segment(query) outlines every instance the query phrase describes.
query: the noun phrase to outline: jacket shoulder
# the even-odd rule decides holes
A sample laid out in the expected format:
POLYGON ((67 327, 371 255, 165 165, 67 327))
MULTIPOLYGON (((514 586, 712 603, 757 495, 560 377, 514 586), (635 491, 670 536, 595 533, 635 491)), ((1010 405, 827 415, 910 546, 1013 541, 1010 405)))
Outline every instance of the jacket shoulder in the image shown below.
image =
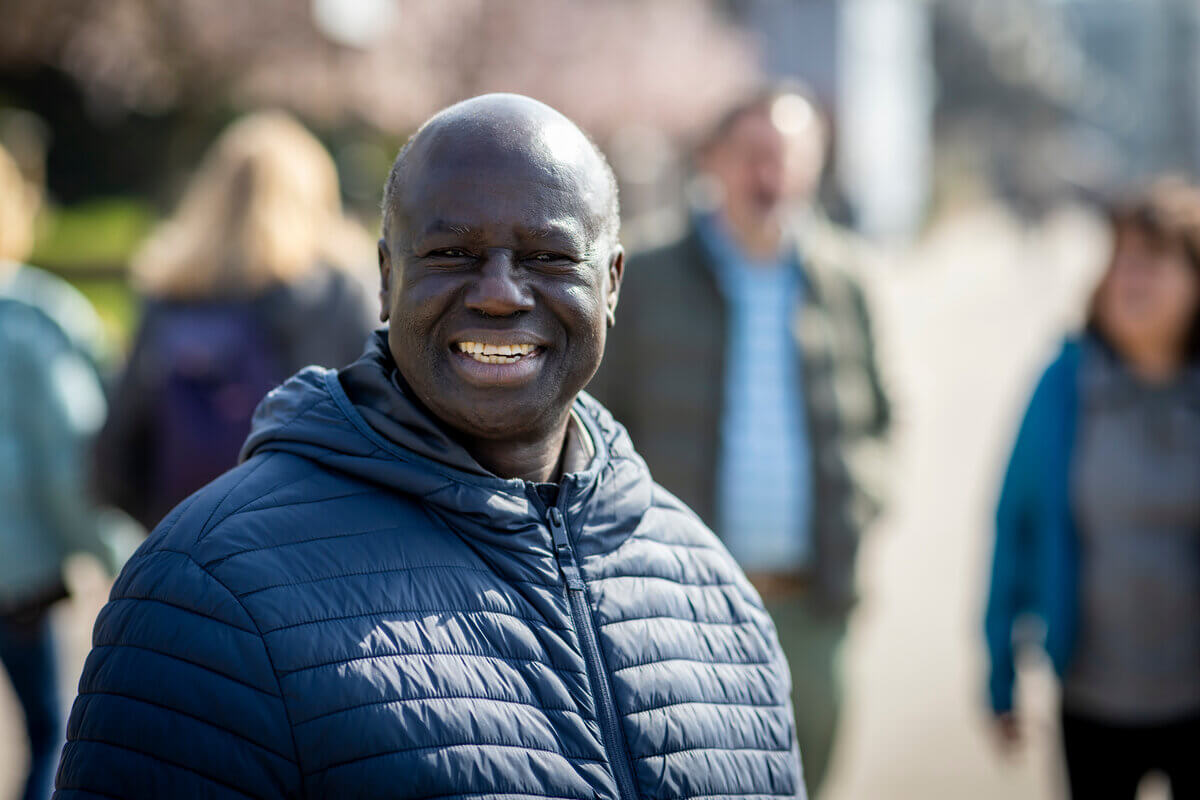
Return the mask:
MULTIPOLYGON (((377 489, 343 473, 335 472, 303 457, 280 451, 269 451, 254 456, 196 492, 166 516, 140 549, 145 551, 162 550, 176 551, 187 555, 201 565, 208 565, 244 551, 281 545, 298 536, 312 535, 313 520, 324 519, 321 504, 378 493, 377 489), (273 524, 264 524, 264 515, 273 516, 273 524)), ((354 522, 343 518, 343 524, 354 522)))
POLYGON ((234 586, 217 578, 198 555, 205 532, 221 506, 213 497, 232 497, 250 475, 240 468, 192 497, 170 515, 125 565, 96 621, 92 647, 79 684, 79 697, 72 710, 58 780, 59 791, 103 796, 210 797, 293 796, 301 781, 295 743, 275 668, 258 624, 234 586))
POLYGON ((717 536, 689 506, 655 481, 652 486, 652 502, 633 538, 651 542, 654 546, 676 551, 675 562, 696 562, 710 578, 718 583, 732 586, 752 606, 760 610, 764 608, 761 599, 731 555, 717 536))

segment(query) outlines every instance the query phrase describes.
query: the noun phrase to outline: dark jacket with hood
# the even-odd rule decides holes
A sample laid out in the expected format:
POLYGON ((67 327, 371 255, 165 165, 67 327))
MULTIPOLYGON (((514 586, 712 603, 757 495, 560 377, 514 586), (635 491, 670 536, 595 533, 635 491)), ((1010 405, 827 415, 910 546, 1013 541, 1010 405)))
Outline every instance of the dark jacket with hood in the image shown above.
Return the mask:
POLYGON ((410 398, 378 333, 363 359, 341 372, 309 368, 266 397, 240 465, 175 509, 126 566, 97 622, 58 777, 57 797, 284 798, 667 798, 804 795, 795 745, 787 672, 772 625, 755 593, 712 534, 680 503, 654 483, 623 430, 599 404, 582 394, 573 409, 596 449, 589 465, 550 487, 488 474, 410 398))

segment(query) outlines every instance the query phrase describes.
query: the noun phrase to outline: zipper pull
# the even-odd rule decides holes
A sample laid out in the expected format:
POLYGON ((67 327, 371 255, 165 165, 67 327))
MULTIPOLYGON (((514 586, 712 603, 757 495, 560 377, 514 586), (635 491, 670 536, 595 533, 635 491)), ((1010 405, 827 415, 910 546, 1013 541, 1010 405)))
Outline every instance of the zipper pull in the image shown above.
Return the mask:
POLYGON ((582 591, 585 587, 571 548, 564 518, 559 508, 551 507, 548 513, 548 519, 556 558, 569 590, 582 591))

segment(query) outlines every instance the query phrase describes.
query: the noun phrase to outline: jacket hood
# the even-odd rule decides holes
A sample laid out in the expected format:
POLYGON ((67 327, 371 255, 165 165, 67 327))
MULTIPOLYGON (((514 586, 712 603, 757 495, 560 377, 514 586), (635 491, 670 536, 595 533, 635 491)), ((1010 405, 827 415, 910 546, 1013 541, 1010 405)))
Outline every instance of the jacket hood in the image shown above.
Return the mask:
MULTIPOLYGON (((351 477, 419 498, 453 529, 506 548, 545 547, 544 508, 534 482, 500 478, 479 465, 412 396, 390 357, 384 330, 372 334, 362 358, 339 371, 309 366, 268 394, 255 411, 250 434, 240 456, 243 461, 268 452, 287 452, 351 477)), ((652 502, 653 484, 646 466, 634 450, 626 432, 600 403, 581 392, 572 407, 593 441, 596 452, 585 470, 562 476, 557 504, 572 522, 580 555, 609 551, 630 534, 652 502)))

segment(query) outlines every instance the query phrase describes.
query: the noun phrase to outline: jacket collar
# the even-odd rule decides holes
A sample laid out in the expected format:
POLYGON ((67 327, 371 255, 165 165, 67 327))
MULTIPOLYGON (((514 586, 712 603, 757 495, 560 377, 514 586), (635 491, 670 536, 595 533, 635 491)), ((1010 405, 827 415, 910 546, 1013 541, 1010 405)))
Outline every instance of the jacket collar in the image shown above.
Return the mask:
MULTIPOLYGON (((374 333, 361 359, 341 372, 356 376, 349 381, 355 396, 348 393, 338 371, 309 367, 269 394, 256 411, 251 433, 242 451, 243 460, 265 452, 286 452, 313 461, 333 471, 420 499, 431 513, 457 532, 489 546, 516 553, 549 552, 544 523, 545 509, 533 482, 499 478, 479 466, 391 373, 384 332, 374 333), (367 418, 389 420, 382 433, 367 418), (360 380, 364 371, 374 372, 370 380, 360 380)), ((594 445, 594 454, 584 469, 563 475, 557 502, 574 533, 580 556, 612 550, 629 535, 652 502, 653 484, 643 461, 634 451, 625 431, 598 402, 582 392, 571 409, 594 445)))

